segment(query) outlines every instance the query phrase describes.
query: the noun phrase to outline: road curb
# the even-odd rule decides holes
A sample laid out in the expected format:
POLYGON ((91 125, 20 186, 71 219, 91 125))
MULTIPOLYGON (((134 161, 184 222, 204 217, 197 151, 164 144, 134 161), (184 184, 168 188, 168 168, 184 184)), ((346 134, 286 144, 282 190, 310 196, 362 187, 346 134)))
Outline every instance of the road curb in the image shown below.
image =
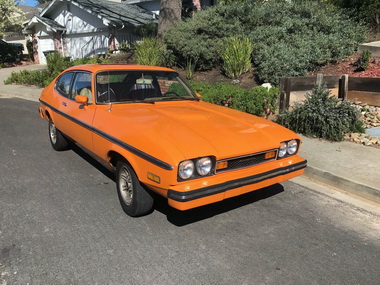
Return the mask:
POLYGON ((3 92, 1 93, 0 94, 0 98, 16 98, 32 101, 37 102, 39 101, 39 97, 38 96, 28 95, 19 95, 11 94, 7 94, 3 92))
POLYGON ((308 165, 305 170, 304 175, 309 178, 329 185, 343 190, 354 194, 374 202, 380 203, 380 189, 375 188, 361 183, 338 176, 315 167, 308 165))

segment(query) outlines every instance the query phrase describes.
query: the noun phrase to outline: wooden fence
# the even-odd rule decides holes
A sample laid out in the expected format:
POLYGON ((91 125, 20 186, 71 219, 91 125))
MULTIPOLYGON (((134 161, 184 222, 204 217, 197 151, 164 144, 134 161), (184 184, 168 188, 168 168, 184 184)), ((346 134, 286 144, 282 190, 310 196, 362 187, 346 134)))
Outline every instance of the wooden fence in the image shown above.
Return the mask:
POLYGON ((288 109, 290 105, 291 92, 306 91, 304 92, 312 90, 315 85, 325 86, 329 89, 338 89, 337 96, 344 100, 356 98, 358 97, 365 98, 366 101, 371 101, 366 103, 373 105, 380 106, 380 78, 371 78, 349 77, 348 75, 336 76, 323 76, 321 73, 316 76, 308 77, 289 77, 280 79, 280 95, 279 106, 280 110, 288 109))

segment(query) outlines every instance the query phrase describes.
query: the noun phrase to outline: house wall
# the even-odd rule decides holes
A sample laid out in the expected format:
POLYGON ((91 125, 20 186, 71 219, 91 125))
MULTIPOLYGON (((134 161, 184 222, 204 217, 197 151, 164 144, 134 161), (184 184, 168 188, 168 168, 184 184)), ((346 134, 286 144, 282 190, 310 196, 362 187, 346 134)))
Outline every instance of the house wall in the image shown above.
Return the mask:
POLYGON ((92 56, 94 54, 105 54, 108 48, 108 26, 102 20, 85 10, 80 9, 77 5, 61 3, 48 14, 44 15, 54 20, 61 25, 66 27, 66 31, 63 35, 63 55, 74 59, 92 56))
POLYGON ((64 55, 73 58, 84 58, 89 57, 95 54, 105 54, 108 49, 108 36, 103 33, 105 32, 98 32, 96 33, 81 33, 80 35, 76 34, 69 34, 65 35, 65 39, 64 42, 65 46, 64 55))

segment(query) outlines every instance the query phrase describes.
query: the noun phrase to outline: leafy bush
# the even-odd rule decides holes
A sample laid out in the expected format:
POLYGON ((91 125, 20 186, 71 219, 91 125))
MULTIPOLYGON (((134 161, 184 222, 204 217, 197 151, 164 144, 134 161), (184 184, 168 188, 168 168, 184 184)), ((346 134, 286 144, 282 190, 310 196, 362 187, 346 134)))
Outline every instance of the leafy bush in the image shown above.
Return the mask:
POLYGON ((275 112, 277 107, 277 100, 279 93, 279 88, 269 88, 258 86, 253 88, 246 93, 238 93, 236 97, 232 101, 231 107, 238 110, 252 114, 260 116, 267 116, 275 112))
POLYGON ((260 86, 247 90, 228 83, 217 83, 215 84, 195 82, 191 81, 190 84, 195 91, 196 92, 202 95, 202 100, 211 103, 224 106, 228 106, 234 109, 238 110, 259 116, 266 116, 275 111, 277 106, 277 100, 279 93, 279 89, 275 88, 268 89, 264 87, 260 86))
POLYGON ((72 62, 71 62, 69 57, 63 57, 60 53, 56 52, 52 53, 51 53, 46 56, 47 63, 47 67, 53 78, 59 74, 61 72, 71 66, 72 66, 72 62))
POLYGON ((200 70, 206 70, 211 68, 220 63, 221 59, 220 55, 223 50, 224 42, 224 38, 236 35, 243 35, 244 31, 240 19, 242 14, 248 14, 248 10, 241 7, 217 5, 217 6, 200 11, 194 14, 193 18, 188 18, 171 29, 164 35, 164 39, 167 44, 169 49, 173 50, 174 55, 176 56, 177 62, 180 66, 185 66, 187 62, 190 58, 193 62, 197 61, 197 68, 200 70))
POLYGON ((173 50, 179 65, 185 66, 188 58, 197 59, 197 70, 207 70, 221 63, 225 38, 236 36, 248 36, 254 45, 253 62, 256 67, 258 81, 277 84, 279 77, 303 75, 327 63, 336 61, 350 54, 356 49, 359 42, 364 42, 366 35, 366 28, 359 24, 348 19, 343 10, 319 1, 268 1, 249 6, 245 5, 218 5, 198 12, 193 17, 182 22, 168 31, 164 37, 169 49, 173 50))
POLYGON ((19 72, 12 72, 10 77, 9 77, 3 82, 6 84, 10 84, 12 83, 20 85, 32 85, 42 87, 47 86, 51 81, 54 78, 48 70, 37 70, 31 71, 27 70, 23 70, 19 72))
MULTIPOLYGON (((52 53, 47 56, 47 70, 37 70, 33 71, 23 70, 19 72, 12 72, 10 77, 9 77, 3 82, 6 84, 13 84, 11 83, 22 85, 33 85, 41 87, 45 87, 59 74, 68 67, 76 65, 89 64, 94 64, 98 62, 98 58, 91 58, 77 59, 73 61, 70 61, 69 58, 65 57, 58 53, 52 53)), ((105 59, 103 62, 107 62, 105 59)))
POLYGON ((311 93, 307 94, 304 103, 298 103, 293 110, 284 112, 279 115, 277 119, 278 123, 296 132, 308 136, 312 136, 326 139, 332 141, 342 141, 345 133, 354 132, 364 132, 363 125, 359 118, 361 113, 347 101, 341 101, 334 97, 330 97, 330 91, 323 87, 315 87, 311 93))
POLYGON ((380 14, 380 2, 377 0, 327 0, 331 3, 341 7, 347 9, 347 11, 351 16, 359 21, 364 21, 368 24, 374 29, 379 30, 380 26, 379 18, 380 14))
POLYGON ((225 49, 222 53, 223 67, 225 73, 228 77, 233 79, 237 78, 244 73, 248 71, 251 67, 251 56, 253 51, 253 47, 251 42, 249 38, 245 37, 239 37, 236 36, 225 39, 225 49))

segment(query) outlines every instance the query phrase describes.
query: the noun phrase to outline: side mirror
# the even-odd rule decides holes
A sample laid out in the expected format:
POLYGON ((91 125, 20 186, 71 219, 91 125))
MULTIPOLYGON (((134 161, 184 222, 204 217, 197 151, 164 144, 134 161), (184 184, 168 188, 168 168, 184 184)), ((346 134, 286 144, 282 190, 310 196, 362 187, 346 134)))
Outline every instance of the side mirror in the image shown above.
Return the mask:
POLYGON ((75 101, 80 104, 87 105, 88 101, 88 97, 84 95, 79 95, 75 96, 75 101))
POLYGON ((202 96, 201 94, 197 93, 194 94, 199 98, 203 97, 202 96))

